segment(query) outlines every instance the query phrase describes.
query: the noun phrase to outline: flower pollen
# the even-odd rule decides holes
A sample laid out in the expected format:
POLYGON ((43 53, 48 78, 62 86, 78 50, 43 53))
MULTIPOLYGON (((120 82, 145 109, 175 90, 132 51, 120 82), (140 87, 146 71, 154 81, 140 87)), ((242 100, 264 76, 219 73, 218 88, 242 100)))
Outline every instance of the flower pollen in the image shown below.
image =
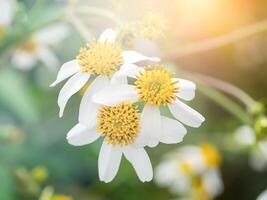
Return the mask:
POLYGON ((135 84, 139 91, 139 98, 147 104, 155 105, 159 107, 160 105, 164 105, 164 106, 175 101, 176 97, 175 94, 179 92, 179 88, 174 85, 178 82, 172 80, 171 75, 170 73, 163 69, 155 69, 150 71, 146 71, 138 75, 137 79, 135 82, 135 84))
POLYGON ((213 145, 209 144, 201 144, 200 147, 201 150, 204 158, 206 162, 206 164, 210 167, 217 167, 221 164, 221 160, 222 160, 220 155, 216 148, 213 145))
POLYGON ((95 40, 94 40, 89 44, 87 44, 87 46, 80 49, 79 53, 76 58, 79 64, 84 72, 99 75, 110 75, 123 63, 122 52, 120 48, 120 47, 115 44, 108 42, 100 43, 95 40))
POLYGON ((35 54, 37 52, 38 46, 37 42, 32 38, 28 38, 28 39, 20 43, 17 48, 20 50, 30 54, 35 54))
POLYGON ((112 107, 108 106, 105 106, 101 108, 98 114, 98 122, 97 129, 100 134, 104 136, 107 143, 115 146, 117 145, 124 146, 135 143, 134 141, 138 135, 140 127, 139 126, 140 119, 140 115, 137 107, 132 104, 126 104, 122 103, 112 107))

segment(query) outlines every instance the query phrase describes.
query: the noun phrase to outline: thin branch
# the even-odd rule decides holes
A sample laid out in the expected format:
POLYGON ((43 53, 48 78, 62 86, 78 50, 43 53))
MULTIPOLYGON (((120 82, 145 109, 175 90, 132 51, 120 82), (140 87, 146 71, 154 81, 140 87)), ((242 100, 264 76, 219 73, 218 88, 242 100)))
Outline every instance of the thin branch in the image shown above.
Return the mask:
POLYGON ((175 58, 184 56, 200 52, 205 51, 223 46, 237 41, 260 32, 267 30, 267 20, 262 20, 264 21, 258 22, 256 23, 224 35, 204 40, 183 46, 166 53, 165 58, 172 59, 170 58, 175 58))

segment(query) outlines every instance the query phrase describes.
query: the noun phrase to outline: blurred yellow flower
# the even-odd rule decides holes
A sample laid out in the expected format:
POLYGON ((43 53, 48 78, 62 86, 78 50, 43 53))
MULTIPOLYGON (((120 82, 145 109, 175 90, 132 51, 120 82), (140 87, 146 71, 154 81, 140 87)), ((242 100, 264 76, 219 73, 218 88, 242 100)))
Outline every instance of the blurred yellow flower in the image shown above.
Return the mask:
POLYGON ((204 143, 206 144, 202 144, 201 143, 200 148, 203 154, 205 160, 208 166, 213 167, 219 167, 220 163, 221 165, 221 160, 222 160, 220 155, 215 146, 210 144, 204 143))

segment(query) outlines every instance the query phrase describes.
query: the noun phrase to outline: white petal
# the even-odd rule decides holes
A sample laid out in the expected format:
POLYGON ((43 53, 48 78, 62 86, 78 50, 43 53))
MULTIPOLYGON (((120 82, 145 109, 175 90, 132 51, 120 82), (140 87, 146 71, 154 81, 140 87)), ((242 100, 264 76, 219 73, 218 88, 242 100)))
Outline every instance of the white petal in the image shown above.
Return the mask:
POLYGON ((148 61, 159 62, 160 60, 160 58, 156 57, 148 57, 141 54, 135 51, 127 50, 129 51, 123 51, 122 55, 124 60, 124 63, 127 64, 136 63, 138 62, 147 60, 148 61))
POLYGON ((45 47, 40 47, 37 54, 38 54, 39 59, 49 68, 51 69, 55 69, 59 64, 59 61, 55 54, 49 49, 45 47))
POLYGON ((106 29, 100 36, 98 40, 100 43, 108 42, 113 43, 115 42, 116 36, 116 32, 113 30, 109 28, 110 29, 106 29))
POLYGON ((78 72, 79 70, 80 72, 80 68, 77 62, 77 60, 72 60, 68 62, 67 62, 64 64, 63 64, 58 73, 56 81, 51 84, 50 87, 52 87, 56 85, 60 82, 64 80, 74 74, 78 72))
POLYGON ((16 2, 15 0, 0 0, 0 25, 7 26, 11 24, 9 23, 11 23, 14 10, 15 10, 16 2))
POLYGON ((88 144, 93 142, 98 139, 100 135, 97 131, 95 127, 92 129, 88 128, 88 127, 81 124, 77 124, 68 132, 67 137, 69 144, 76 146, 80 146, 88 144))
POLYGON ((172 79, 175 81, 179 80, 177 81, 179 82, 175 85, 179 88, 179 92, 175 95, 182 99, 188 101, 192 100, 195 96, 195 92, 196 86, 193 82, 187 80, 181 79, 172 79))
POLYGON ((111 79, 111 83, 114 84, 127 84, 127 77, 136 78, 136 76, 141 72, 145 70, 141 67, 136 66, 138 65, 130 64, 125 64, 123 65, 122 65, 119 71, 115 72, 111 79))
POLYGON ((255 137, 255 133, 253 129, 249 126, 247 125, 245 125, 240 127, 235 131, 234 136, 234 137, 237 143, 244 145, 252 145, 254 144, 256 139, 255 137))
POLYGON ((174 117, 183 123, 189 126, 194 127, 198 127, 204 122, 205 118, 199 113, 193 109, 182 102, 178 100, 176 100, 173 104, 169 104, 168 106, 170 110, 174 117))
POLYGON ((37 55, 35 54, 31 54, 18 50, 16 51, 15 51, 11 61, 13 66, 18 69, 27 71, 28 70, 32 69, 37 62, 37 55))
POLYGON ((89 128, 90 127, 94 126, 97 122, 97 114, 99 107, 99 105, 93 102, 92 99, 92 95, 93 95, 98 91, 109 84, 109 82, 108 78, 102 76, 98 76, 89 86, 82 98, 79 111, 79 122, 86 124, 89 128))
POLYGON ((120 164, 122 154, 122 150, 121 147, 110 145, 112 144, 108 144, 105 142, 103 142, 99 155, 98 161, 99 175, 100 180, 106 182, 106 183, 112 181, 113 179, 116 175, 118 171, 120 164))
POLYGON ((148 145, 149 147, 153 147, 157 145, 158 144, 161 137, 161 129, 162 131, 161 118, 160 111, 158 108, 158 107, 151 105, 146 105, 143 110, 142 112, 141 121, 141 127, 140 134, 137 138, 136 140, 136 144, 143 146, 148 145))
POLYGON ((174 120, 163 116, 161 117, 162 125, 162 132, 160 142, 168 144, 173 144, 178 143, 182 141, 186 133, 187 132, 185 128, 181 123, 176 120, 174 120))
POLYGON ((88 80, 90 77, 90 75, 89 74, 81 73, 77 73, 68 80, 61 90, 58 97, 58 104, 60 109, 59 116, 62 117, 66 105, 70 97, 81 89, 88 80))
POLYGON ((151 181, 153 177, 153 172, 150 160, 148 155, 144 148, 136 148, 132 146, 126 146, 124 147, 123 148, 123 152, 126 158, 133 166, 139 178, 142 182, 151 181))
POLYGON ((263 191, 265 192, 262 192, 256 200, 267 200, 267 190, 263 191))
POLYGON ((205 172, 202 178, 203 178, 203 182, 205 190, 209 195, 209 196, 214 198, 215 197, 222 193, 223 189, 223 184, 222 182, 220 173, 216 170, 210 170, 206 172, 205 172))
POLYGON ((51 25, 35 33, 33 36, 37 41, 39 43, 43 45, 54 45, 59 42, 66 38, 69 32, 69 28, 68 28, 67 24, 63 23, 57 23, 52 25, 51 25))
POLYGON ((94 102, 100 104, 109 106, 113 106, 121 102, 136 102, 138 99, 138 93, 134 85, 120 85, 114 84, 116 85, 111 85, 106 87, 95 94, 92 98, 94 102))

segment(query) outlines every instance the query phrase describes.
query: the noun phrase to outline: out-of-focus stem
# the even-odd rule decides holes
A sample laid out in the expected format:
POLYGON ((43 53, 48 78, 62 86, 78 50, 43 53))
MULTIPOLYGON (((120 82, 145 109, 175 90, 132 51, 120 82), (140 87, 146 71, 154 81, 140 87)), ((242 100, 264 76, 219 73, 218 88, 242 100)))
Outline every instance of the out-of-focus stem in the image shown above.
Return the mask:
POLYGON ((175 59, 175 58, 184 56, 200 52, 205 51, 223 46, 233 42, 235 42, 244 38, 255 34, 263 31, 267 30, 267 20, 262 20, 264 21, 258 22, 256 23, 224 35, 212 38, 209 38, 198 42, 194 42, 191 44, 185 45, 170 51, 165 54, 165 58, 171 59, 175 59))
POLYGON ((79 33, 83 36, 86 41, 89 41, 92 37, 91 33, 89 31, 86 27, 86 26, 79 18, 74 15, 76 14, 72 14, 68 16, 68 19, 71 24, 76 28, 79 33))
POLYGON ((87 15, 93 15, 108 18, 113 20, 117 25, 121 25, 122 24, 122 20, 118 17, 112 12, 106 9, 94 7, 88 6, 78 6, 75 8, 75 12, 78 14, 87 15))
POLYGON ((239 88, 227 82, 211 77, 210 76, 197 73, 193 73, 185 72, 186 74, 190 75, 190 77, 197 79, 206 84, 217 89, 226 93, 234 97, 243 103, 244 103, 247 109, 247 110, 251 110, 251 109, 257 102, 245 92, 239 88))

